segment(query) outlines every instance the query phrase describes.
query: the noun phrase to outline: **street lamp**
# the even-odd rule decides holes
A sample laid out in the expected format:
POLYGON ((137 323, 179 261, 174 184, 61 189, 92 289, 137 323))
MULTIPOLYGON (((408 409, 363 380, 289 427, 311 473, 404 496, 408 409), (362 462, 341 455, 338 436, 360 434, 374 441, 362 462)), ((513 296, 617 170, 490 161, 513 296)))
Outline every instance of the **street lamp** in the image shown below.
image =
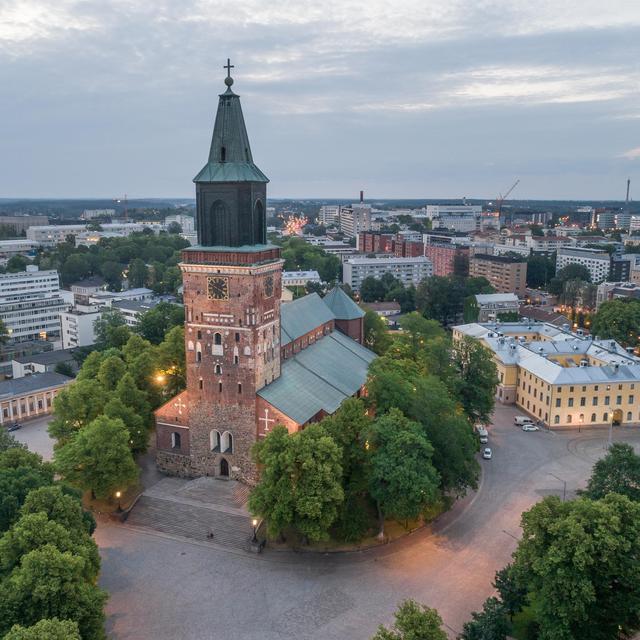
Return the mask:
POLYGON ((252 521, 253 530, 253 534, 252 543, 257 543, 257 532, 258 520, 254 518, 252 521))
POLYGON ((116 491, 115 496, 117 500, 118 505, 117 507, 117 511, 120 512, 122 511, 121 506, 120 500, 121 498, 121 491, 117 490, 119 491, 116 491))
POLYGON ((550 475, 558 480, 563 483, 563 494, 562 501, 564 502, 566 498, 566 481, 552 473, 548 472, 548 475, 550 475))

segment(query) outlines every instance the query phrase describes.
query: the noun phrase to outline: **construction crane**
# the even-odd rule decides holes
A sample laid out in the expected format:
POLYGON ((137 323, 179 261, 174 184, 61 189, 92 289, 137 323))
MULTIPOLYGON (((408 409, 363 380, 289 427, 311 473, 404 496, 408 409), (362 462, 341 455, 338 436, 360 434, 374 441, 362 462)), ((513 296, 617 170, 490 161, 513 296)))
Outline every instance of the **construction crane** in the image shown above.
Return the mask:
POLYGON ((513 191, 519 183, 520 181, 518 178, 504 196, 500 194, 496 201, 498 215, 500 215, 504 201, 506 201, 508 197, 513 191))
POLYGON ((118 204, 119 204, 123 203, 124 207, 123 215, 125 222, 128 221, 128 203, 127 194, 124 194, 124 199, 116 198, 113 200, 118 204))

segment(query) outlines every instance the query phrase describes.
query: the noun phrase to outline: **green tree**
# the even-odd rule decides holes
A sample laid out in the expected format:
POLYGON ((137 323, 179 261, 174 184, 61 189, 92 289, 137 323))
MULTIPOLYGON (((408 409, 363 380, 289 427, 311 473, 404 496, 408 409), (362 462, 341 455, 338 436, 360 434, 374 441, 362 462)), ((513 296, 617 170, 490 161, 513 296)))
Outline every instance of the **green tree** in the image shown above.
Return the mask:
POLYGON ((386 293, 386 288, 383 282, 379 279, 369 275, 368 277, 364 278, 360 286, 360 297, 365 302, 378 302, 384 300, 386 293))
POLYGON ((121 347, 126 343, 131 334, 121 313, 116 310, 110 310, 102 313, 100 317, 95 320, 94 327, 97 343, 109 347, 121 347))
POLYGON ((519 575, 516 568, 513 564, 508 564, 503 569, 496 572, 493 585, 500 595, 500 599, 506 612, 511 618, 527 604, 528 589, 519 575))
POLYGON ((402 334, 397 338, 400 344, 405 343, 409 346, 412 357, 429 341, 436 338, 441 338, 445 336, 445 332, 440 324, 434 320, 427 319, 418 312, 413 312, 403 316, 400 320, 400 325, 402 329, 402 334))
POLYGON ((638 346, 640 339, 640 301, 626 298, 612 300, 602 303, 592 320, 592 333, 602 338, 615 340, 626 346, 638 346))
POLYGON ((615 493, 626 496, 634 502, 640 502, 640 456, 635 453, 633 447, 626 443, 613 443, 605 457, 599 460, 595 464, 586 489, 583 493, 586 497, 596 500, 603 498, 610 493, 615 493))
POLYGON ((125 405, 118 397, 112 397, 106 404, 104 408, 104 415, 113 419, 120 419, 128 430, 129 434, 129 444, 133 452, 141 452, 146 450, 148 443, 148 433, 145 420, 146 419, 148 423, 148 414, 139 415, 133 408, 125 405))
POLYGON ((504 606, 497 598, 491 597, 484 602, 482 612, 472 612, 472 621, 464 624, 462 633, 458 636, 458 640, 506 640, 509 631, 509 627, 504 606))
POLYGON ((158 366, 162 371, 166 378, 165 389, 165 393, 171 397, 175 395, 185 388, 186 384, 185 357, 184 329, 183 325, 173 327, 167 332, 163 341, 158 347, 157 352, 158 362, 158 366))
POLYGON ((174 234, 181 234, 183 231, 182 226, 177 222, 173 221, 168 225, 167 229, 167 233, 174 234))
POLYGON ((371 420, 361 399, 351 398, 345 400, 336 413, 323 419, 321 424, 328 434, 341 449, 342 485, 345 497, 340 509, 336 525, 337 536, 348 541, 358 541, 364 534, 368 525, 366 502, 368 483, 368 458, 365 444, 367 435, 371 425, 371 420))
POLYGON ((105 636, 103 628, 104 621, 103 606, 107 598, 106 593, 84 579, 85 560, 68 552, 61 552, 52 545, 47 545, 24 555, 19 566, 14 569, 9 577, 0 584, 0 633, 5 634, 15 625, 30 626, 45 618, 55 618, 76 621, 83 640, 102 640, 105 636))
POLYGON ((149 270, 143 259, 135 258, 130 263, 128 268, 127 277, 130 288, 141 288, 146 286, 149 276, 149 270))
POLYGON ((405 600, 399 606, 394 615, 395 621, 391 628, 387 628, 381 625, 371 640, 447 640, 447 633, 442 629, 443 622, 437 611, 411 600, 405 600))
POLYGON ((329 529, 335 521, 344 496, 340 481, 343 473, 340 464, 341 452, 339 447, 319 424, 312 424, 302 431, 289 435, 285 427, 277 425, 264 440, 257 442, 253 449, 255 460, 263 469, 259 483, 252 491, 249 498, 249 508, 252 513, 266 519, 268 532, 276 536, 289 526, 308 539, 314 541, 326 538, 329 529))
POLYGON ((522 515, 523 536, 514 555, 515 565, 525 580, 536 606, 541 640, 572 640, 576 638, 589 638, 593 640, 610 640, 637 628, 640 623, 640 505, 619 494, 609 494, 600 500, 580 499, 562 502, 555 496, 545 498, 522 515))
POLYGON ((60 277, 64 285, 69 285, 81 281, 89 275, 92 270, 86 255, 76 253, 71 255, 65 260, 60 273, 60 277))
POLYGON ((161 302, 141 316, 134 330, 141 336, 153 344, 160 344, 164 339, 168 331, 174 327, 184 325, 184 307, 174 304, 166 302, 161 302))
POLYGON ((457 395, 468 417, 473 422, 489 422, 495 403, 495 395, 498 379, 496 366, 489 351, 476 339, 465 336, 455 344, 453 354, 453 365, 458 375, 457 380, 457 395))
POLYGON ((31 263, 28 259, 23 256, 19 255, 14 255, 8 259, 6 266, 7 273, 12 273, 25 271, 27 266, 31 263))
POLYGON ((100 559, 96 543, 85 531, 70 531, 60 524, 47 518, 44 512, 22 515, 22 516, 0 540, 0 575, 6 576, 19 564, 22 557, 31 551, 50 545, 62 552, 69 552, 84 559, 84 578, 90 581, 96 580, 100 566, 100 559))
POLYGON ((439 477, 431 462, 433 448, 424 436, 420 425, 408 419, 397 409, 391 409, 388 413, 377 418, 374 423, 370 435, 370 444, 372 448, 369 490, 378 507, 380 534, 384 535, 384 520, 388 517, 406 519, 418 517, 425 507, 436 500, 438 496, 439 477))
POLYGON ((55 372, 68 377, 74 377, 74 370, 72 366, 69 362, 58 362, 54 369, 55 372))
POLYGON ((34 625, 26 628, 20 625, 14 625, 11 629, 8 634, 4 636, 4 640, 81 640, 77 622, 70 620, 60 620, 56 618, 50 619, 43 619, 39 621, 34 625))
POLYGON ((75 438, 55 451, 54 458, 56 467, 62 476, 70 483, 84 490, 91 490, 99 499, 113 496, 116 490, 124 490, 136 481, 139 470, 133 459, 129 444, 129 433, 122 420, 100 416, 79 431, 75 438))
POLYGON ((555 270, 555 258, 532 254, 527 259, 527 264, 526 283, 528 287, 535 288, 546 288, 550 280, 554 276, 555 270))
POLYGON ((70 495, 70 491, 78 491, 62 485, 56 484, 41 487, 30 491, 25 499, 20 512, 23 515, 41 513, 46 515, 47 519, 58 523, 70 532, 84 532, 91 536, 95 528, 95 522, 90 513, 82 510, 80 495, 70 495))
POLYGON ((12 435, 12 434, 3 429, 0 429, 0 454, 10 448, 26 448, 26 446, 16 440, 12 435))
POLYGON ((388 333, 388 328, 384 320, 373 310, 366 309, 364 319, 364 342, 365 346, 379 355, 384 354, 391 344, 391 339, 388 333))
POLYGON ((114 355, 108 357, 103 360, 98 371, 97 380, 101 387, 103 393, 113 391, 126 372, 126 366, 122 359, 118 356, 114 355))
POLYGON ((119 291, 122 289, 123 269, 122 265, 115 261, 104 261, 101 266, 101 273, 107 284, 109 291, 119 291))

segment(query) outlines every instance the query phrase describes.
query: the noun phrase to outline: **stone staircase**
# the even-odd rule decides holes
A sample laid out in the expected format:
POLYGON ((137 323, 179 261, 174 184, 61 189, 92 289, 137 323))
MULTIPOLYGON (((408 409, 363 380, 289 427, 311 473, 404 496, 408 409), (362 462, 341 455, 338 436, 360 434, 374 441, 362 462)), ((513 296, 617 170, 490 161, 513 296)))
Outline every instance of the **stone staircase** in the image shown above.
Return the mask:
POLYGON ((234 550, 247 550, 248 544, 253 532, 250 516, 244 507, 249 489, 237 482, 226 482, 208 478, 204 478, 188 481, 171 478, 166 478, 144 492, 135 505, 126 521, 126 526, 145 529, 204 542, 234 550))

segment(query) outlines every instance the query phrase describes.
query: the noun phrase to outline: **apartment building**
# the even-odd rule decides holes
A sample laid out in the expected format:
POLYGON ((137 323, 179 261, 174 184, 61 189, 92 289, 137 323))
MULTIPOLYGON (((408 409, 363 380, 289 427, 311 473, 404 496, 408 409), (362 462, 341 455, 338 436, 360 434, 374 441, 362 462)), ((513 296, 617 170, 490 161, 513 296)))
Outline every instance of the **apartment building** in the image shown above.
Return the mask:
POLYGON ((592 282, 597 283, 604 281, 609 277, 611 262, 611 257, 607 251, 599 249, 583 247, 575 247, 571 248, 563 247, 558 250, 556 261, 556 272, 571 264, 577 264, 585 266, 588 270, 590 274, 592 282))
POLYGON ((390 273, 406 286, 412 285, 416 286, 425 278, 433 275, 433 268, 429 259, 423 256, 402 258, 394 257, 366 258, 367 257, 349 258, 343 263, 343 282, 349 285, 354 292, 358 292, 362 281, 368 277, 380 278, 386 273, 390 273))
POLYGON ((17 342, 36 340, 55 340, 60 338, 60 313, 68 306, 60 294, 58 271, 52 270, 40 271, 36 265, 28 265, 25 272, 0 274, 0 317, 6 326, 11 340, 17 342))
POLYGON ((357 237, 361 231, 367 231, 371 230, 371 206, 361 203, 356 203, 348 207, 342 207, 340 214, 340 230, 348 237, 357 237))
POLYGON ((466 335, 476 338, 492 352, 499 378, 496 399, 505 404, 515 404, 525 412, 550 428, 579 428, 584 425, 607 427, 612 424, 640 424, 640 359, 627 352, 621 345, 611 340, 600 340, 569 331, 569 325, 560 328, 548 323, 524 321, 515 323, 475 323, 453 327, 454 341, 466 335))
POLYGON ((494 294, 479 294, 475 295, 475 299, 478 310, 478 322, 483 322, 494 321, 499 318, 500 314, 507 313, 518 313, 519 309, 519 300, 517 295, 512 293, 498 293, 494 294))
POLYGON ((312 270, 306 271, 282 271, 282 287, 291 286, 304 286, 309 282, 316 283, 320 283, 321 281, 318 271, 312 270))
POLYGON ((38 242, 46 246, 53 246, 66 241, 68 236, 81 236, 82 244, 94 244, 102 237, 125 237, 136 232, 142 232, 146 227, 157 233, 164 228, 164 225, 150 222, 146 223, 109 223, 100 225, 101 230, 92 231, 87 229, 87 225, 56 225, 34 226, 29 227, 26 232, 27 239, 38 242))
POLYGON ((318 218, 319 224, 320 224, 326 227, 334 225, 339 225, 340 219, 341 207, 338 205, 324 205, 320 207, 318 218))
POLYGON ((474 277, 485 277, 498 293, 514 293, 520 297, 524 296, 526 288, 526 282, 527 264, 525 260, 504 256, 498 256, 481 253, 476 253, 469 259, 469 276, 474 277))
POLYGON ((448 276, 453 274, 455 270, 456 258, 461 259, 468 263, 470 250, 469 247, 458 245, 451 243, 431 243, 424 245, 424 255, 433 263, 433 275, 438 276, 448 276))
POLYGON ((77 310, 60 312, 60 317, 62 340, 62 349, 68 349, 93 345, 96 341, 95 326, 95 321, 102 316, 102 312, 98 310, 85 312, 77 310))

